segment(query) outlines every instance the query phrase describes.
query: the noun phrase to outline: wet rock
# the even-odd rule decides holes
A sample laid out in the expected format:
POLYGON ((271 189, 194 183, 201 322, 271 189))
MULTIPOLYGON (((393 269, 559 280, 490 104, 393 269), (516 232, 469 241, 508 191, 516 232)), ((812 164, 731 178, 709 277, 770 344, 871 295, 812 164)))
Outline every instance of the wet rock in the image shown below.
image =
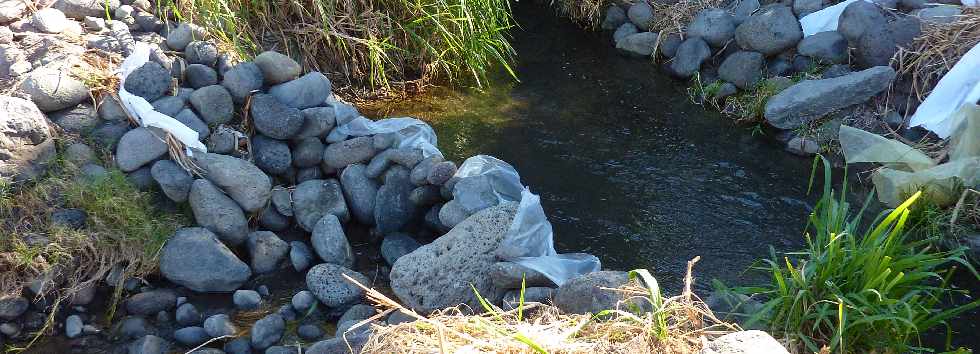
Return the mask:
POLYGON ((39 109, 44 112, 57 111, 74 106, 89 98, 89 91, 85 84, 69 75, 67 70, 62 71, 48 68, 38 68, 29 73, 19 86, 19 91, 29 96, 39 109))
POLYGON ((176 303, 176 294, 169 290, 154 290, 136 294, 130 297, 126 302, 126 309, 128 313, 139 316, 147 316, 162 311, 172 309, 176 303))
POLYGON ((128 354, 163 354, 168 352, 170 348, 170 343, 159 337, 152 335, 147 335, 135 341, 127 346, 128 354))
POLYGON ((688 27, 687 35, 691 37, 700 37, 712 47, 719 48, 723 46, 734 37, 736 28, 733 16, 726 10, 714 8, 709 8, 698 13, 688 27))
POLYGON ((401 166, 394 166, 386 173, 385 182, 378 190, 375 201, 374 224, 379 233, 386 234, 400 230, 408 224, 418 213, 418 207, 409 199, 409 195, 415 186, 410 182, 409 170, 401 166))
POLYGON ((687 78, 692 76, 699 70, 702 63, 710 57, 711 51, 707 43, 700 38, 696 38, 692 37, 685 40, 678 47, 673 60, 669 67, 672 74, 681 78, 687 78))
POLYGON ((233 323, 228 315, 224 314, 216 314, 205 319, 203 327, 209 336, 213 338, 235 335, 238 331, 237 327, 233 323))
POLYGON ((457 284, 470 284, 483 296, 496 304, 503 295, 503 290, 496 287, 491 280, 490 273, 491 266, 496 262, 495 251, 505 236, 517 209, 517 203, 510 202, 484 210, 465 220, 446 234, 433 242, 399 258, 392 267, 390 275, 392 290, 407 307, 424 312, 460 304, 465 304, 476 307, 480 305, 472 289, 457 284))
POLYGON ((290 220, 276 211, 275 208, 267 207, 261 212, 258 221, 260 227, 268 230, 277 232, 286 230, 290 225, 290 220))
POLYGON ((300 241, 294 241, 290 243, 290 260, 294 269, 298 272, 304 272, 314 261, 312 252, 306 244, 300 241))
POLYGON ((216 71, 210 67, 202 64, 191 64, 187 66, 185 73, 187 85, 195 89, 201 88, 207 86, 216 85, 218 82, 218 75, 216 71))
POLYGON ((762 70, 765 60, 762 54, 756 52, 740 51, 731 54, 724 60, 718 70, 719 77, 724 80, 732 83, 736 86, 743 89, 752 89, 762 79, 762 70))
POLYGON ((213 125, 226 123, 231 120, 233 116, 234 106, 230 93, 222 86, 218 85, 212 85, 197 89, 192 93, 189 101, 203 120, 209 124, 213 125))
POLYGON ((300 338, 304 340, 309 341, 317 340, 323 337, 325 333, 323 329, 316 325, 311 324, 302 325, 297 328, 297 334, 300 338))
POLYGON ((131 172, 167 154, 169 150, 168 146, 162 139, 162 131, 151 128, 138 127, 128 131, 120 139, 116 151, 116 162, 119 168, 125 172, 131 172))
POLYGON ((173 117, 186 107, 186 100, 178 96, 171 96, 167 95, 152 102, 153 109, 168 116, 173 117))
POLYGON ((231 245, 238 245, 245 241, 248 231, 247 219, 238 204, 226 195, 212 183, 205 179, 197 179, 192 184, 189 195, 188 200, 197 223, 213 232, 223 241, 231 245))
POLYGON ((32 17, 32 24, 38 31, 46 33, 55 34, 65 31, 69 27, 70 22, 66 17, 64 13, 59 10, 52 8, 43 8, 34 13, 32 17))
POLYGON ((725 354, 748 353, 757 353, 788 354, 788 351, 775 339, 765 332, 756 330, 750 330, 731 333, 720 337, 710 342, 703 351, 704 354, 725 354))
POLYGON ((189 303, 184 303, 178 307, 175 314, 175 318, 178 324, 185 326, 193 326, 202 324, 203 319, 202 315, 194 305, 189 303))
POLYGON ((54 131, 49 127, 47 119, 34 103, 25 99, 7 96, 0 96, 0 116, 4 117, 0 123, 0 178, 11 179, 18 181, 33 179, 47 171, 48 163, 54 159, 56 152, 54 136, 54 131))
POLYGON ((797 42, 802 38, 802 30, 796 17, 788 7, 780 5, 775 5, 761 9, 752 15, 736 29, 735 37, 738 44, 742 49, 758 52, 768 56, 774 55, 796 46, 797 42))
POLYGON ((210 67, 214 67, 217 61, 218 53, 216 46, 212 43, 208 41, 191 41, 184 50, 185 58, 189 64, 202 64, 210 67))
POLYGON ((192 40, 201 39, 205 36, 205 30, 199 26, 185 22, 179 24, 176 28, 172 29, 167 35, 167 46, 178 51, 183 51, 192 40))
POLYGON ((279 238, 275 233, 267 231, 256 231, 249 234, 247 240, 247 246, 250 256, 252 269, 255 274, 267 273, 277 269, 281 261, 285 259, 289 250, 289 244, 279 238))
POLYGON ((87 16, 98 17, 105 17, 106 5, 110 11, 114 11, 121 5, 119 0, 56 0, 51 7, 62 11, 66 16, 80 20, 87 16))
POLYGON ((645 2, 638 2, 632 5, 631 5, 627 13, 629 20, 639 28, 645 31, 648 31, 654 20, 654 15, 652 6, 645 2))
POLYGON ((363 285, 370 286, 371 282, 367 277, 350 269, 327 263, 323 263, 315 266, 310 269, 306 276, 307 288, 325 305, 329 307, 339 307, 357 302, 363 296, 363 291, 358 287, 345 279, 342 275, 347 275, 363 285))
POLYGON ((555 295, 555 305, 565 313, 583 314, 588 313, 596 314, 604 310, 615 308, 618 302, 624 299, 622 293, 602 288, 617 288, 628 283, 628 276, 626 272, 616 271, 600 271, 586 274, 570 279, 558 289, 555 295))
POLYGON ((350 220, 350 214, 348 210, 338 181, 333 179, 326 180, 312 180, 303 182, 296 187, 293 193, 293 210, 298 224, 305 230, 312 232, 315 226, 324 215, 331 214, 338 217, 341 222, 346 222, 350 220))
POLYGON ((235 290, 243 284, 252 275, 249 267, 235 256, 213 233, 203 228, 184 228, 177 231, 165 245, 162 250, 160 260, 160 272, 170 281, 198 292, 230 292, 235 290))
POLYGON ((629 20, 627 16, 625 11, 620 7, 613 4, 608 7, 603 21, 600 27, 604 30, 613 30, 628 22, 629 20))
POLYGON ((768 122, 777 128, 786 129, 794 129, 806 123, 835 110, 863 102, 873 96, 887 89, 896 74, 894 70, 888 67, 876 67, 830 79, 814 80, 806 80, 792 86, 770 98, 765 109, 765 117, 768 122))
POLYGON ((190 109, 182 109, 174 118, 198 133, 198 140, 202 140, 210 135, 210 130, 207 124, 203 121, 190 109))
POLYGON ((175 340, 182 345, 190 347, 195 347, 205 342, 210 339, 210 337, 204 328, 199 326, 191 326, 178 329, 174 333, 174 340, 175 340))
POLYGON ((254 155, 255 163, 262 170, 271 175, 277 175, 284 174, 290 167, 292 159, 291 152, 288 145, 282 141, 273 139, 257 134, 252 138, 252 151, 254 155))
POLYGON ((847 41, 838 31, 826 31, 809 36, 800 41, 797 47, 798 53, 812 58, 817 61, 823 63, 846 63, 848 58, 848 46, 847 41))
POLYGON ((654 52, 656 48, 658 38, 658 34, 653 32, 642 32, 626 36, 616 43, 616 47, 620 52, 631 56, 642 57, 647 57, 655 54, 654 52))
POLYGON ((273 86, 269 88, 268 93, 287 106, 298 109, 302 109, 324 105, 326 99, 331 93, 331 83, 327 77, 318 72, 311 72, 296 79, 273 86))
POLYGON ((250 111, 253 122, 257 131, 271 138, 284 140, 292 138, 299 133, 304 123, 304 119, 300 111, 286 105, 280 100, 271 95, 263 94, 257 94, 252 97, 250 111))
POLYGON ((258 308, 262 300, 260 295, 257 291, 251 290, 236 290, 233 294, 233 302, 236 308, 237 309, 243 311, 254 310, 258 308))
POLYGON ((264 317, 255 323, 251 330, 251 341, 252 347, 258 350, 266 349, 279 341, 282 337, 285 327, 285 321, 281 315, 274 313, 264 317))
POLYGON ((210 153, 199 153, 194 156, 195 163, 205 171, 205 177, 223 190, 247 212, 257 212, 267 204, 271 194, 271 180, 259 168, 247 161, 230 156, 210 153))
POLYGON ((305 313, 314 306, 317 300, 313 293, 307 290, 303 290, 296 293, 291 299, 291 305, 296 311, 301 313, 305 313))
POLYGON ((631 36, 635 34, 639 33, 639 29, 631 23, 624 23, 623 25, 619 26, 613 34, 613 38, 614 42, 618 46, 621 41, 627 37, 631 36))
POLYGON ((238 337, 227 342, 222 348, 226 354, 252 354, 250 338, 244 337, 238 337))
POLYGON ((65 333, 68 338, 75 338, 81 335, 82 331, 83 323, 81 318, 77 315, 71 315, 66 319, 65 324, 65 333))
POLYGON ((328 134, 335 126, 335 113, 333 108, 329 107, 314 107, 301 110, 304 121, 301 129, 294 139, 303 139, 313 137, 322 137, 328 134))
POLYGON ((347 268, 351 268, 353 264, 354 258, 353 252, 344 232, 343 227, 337 217, 328 213, 322 217, 316 224, 312 232, 311 242, 316 253, 319 257, 327 263, 339 265, 347 268))
POLYGON ((845 8, 839 17, 837 31, 850 43, 856 43, 864 34, 870 28, 885 28, 887 22, 880 8, 876 5, 870 2, 862 1, 856 1, 845 8))
POLYGON ((124 82, 124 89, 134 95, 139 96, 151 102, 163 96, 170 86, 170 71, 166 69, 156 62, 151 61, 131 72, 124 82))
POLYGON ((236 65, 223 74, 223 79, 221 83, 229 92, 236 103, 243 103, 248 96, 254 91, 260 90, 264 84, 262 72, 256 63, 251 62, 243 62, 236 65))
POLYGON ((292 59, 287 56, 277 52, 271 51, 266 51, 255 57, 254 62, 260 69, 265 81, 271 85, 282 83, 293 79, 299 76, 302 71, 302 67, 292 59))
POLYGON ((421 247, 420 243, 407 234, 401 233, 396 233, 385 236, 381 246, 381 253, 386 262, 390 265, 393 265, 397 259, 421 247))

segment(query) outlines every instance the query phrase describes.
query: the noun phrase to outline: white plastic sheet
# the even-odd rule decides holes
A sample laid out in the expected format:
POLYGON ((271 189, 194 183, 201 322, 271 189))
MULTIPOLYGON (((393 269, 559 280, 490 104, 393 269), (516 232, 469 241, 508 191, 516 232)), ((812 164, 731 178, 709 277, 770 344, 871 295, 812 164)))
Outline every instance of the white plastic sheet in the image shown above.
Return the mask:
POLYGON ((456 184, 453 191, 454 199, 466 212, 473 213, 494 206, 506 201, 521 201, 523 186, 520 181, 520 177, 515 169, 509 164, 492 156, 484 155, 476 155, 465 160, 454 176, 460 179, 456 184))
POLYGON ((390 133, 395 133, 398 138, 397 148, 418 148, 422 150, 424 157, 435 156, 443 156, 437 147, 437 138, 433 129, 423 121, 413 118, 391 118, 374 121, 360 116, 347 123, 339 126, 336 130, 338 133, 350 136, 363 136, 390 133))
POLYGON ((856 1, 865 1, 863 0, 848 0, 809 14, 799 20, 802 28, 804 37, 812 35, 817 33, 837 30, 839 17, 847 6, 856 1))
POLYGON ((976 104, 980 97, 980 66, 980 44, 977 44, 962 57, 952 68, 948 73, 944 75, 927 97, 917 109, 910 121, 910 126, 921 126, 934 132, 941 138, 949 137, 959 122, 952 118, 965 104, 976 104))
MULTIPOLYGON (((192 155, 194 150, 207 151, 205 145, 199 141, 197 132, 171 117, 154 110, 151 104, 141 97, 132 94, 125 90, 124 85, 120 85, 119 94, 122 105, 131 115, 139 120, 141 126, 156 127, 168 132, 185 145, 188 155, 192 155)), ((137 42, 136 47, 130 56, 125 59, 118 69, 119 79, 124 83, 128 75, 149 61, 150 47, 145 43, 137 42)))

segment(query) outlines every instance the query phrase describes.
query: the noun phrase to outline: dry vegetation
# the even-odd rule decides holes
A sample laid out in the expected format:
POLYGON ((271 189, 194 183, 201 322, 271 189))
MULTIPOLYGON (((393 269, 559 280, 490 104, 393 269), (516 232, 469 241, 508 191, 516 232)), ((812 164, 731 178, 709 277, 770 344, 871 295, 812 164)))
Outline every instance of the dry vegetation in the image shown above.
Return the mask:
POLYGON ((949 71, 964 54, 980 42, 980 8, 963 7, 963 13, 953 21, 945 24, 931 23, 924 23, 921 35, 915 39, 908 48, 901 48, 893 59, 893 63, 900 75, 909 78, 912 82, 913 92, 919 101, 923 100, 943 75, 949 71))

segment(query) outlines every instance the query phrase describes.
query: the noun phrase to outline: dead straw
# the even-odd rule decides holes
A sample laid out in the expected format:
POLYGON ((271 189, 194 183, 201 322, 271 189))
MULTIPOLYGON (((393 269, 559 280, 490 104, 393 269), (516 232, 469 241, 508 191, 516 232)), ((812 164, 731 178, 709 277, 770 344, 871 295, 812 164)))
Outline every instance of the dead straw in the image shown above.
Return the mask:
POLYGON ((918 37, 907 47, 900 48, 893 58, 893 64, 900 76, 907 77, 911 80, 912 91, 920 102, 929 94, 940 78, 948 72, 964 54, 980 42, 980 8, 962 7, 962 14, 949 23, 923 23, 922 34, 918 37))

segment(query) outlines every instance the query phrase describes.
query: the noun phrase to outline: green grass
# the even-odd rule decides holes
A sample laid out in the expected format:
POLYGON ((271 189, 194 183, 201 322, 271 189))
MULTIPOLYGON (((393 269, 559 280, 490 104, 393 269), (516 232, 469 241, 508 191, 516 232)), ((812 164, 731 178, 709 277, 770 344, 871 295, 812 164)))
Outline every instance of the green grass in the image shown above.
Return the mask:
POLYGON ((921 350, 921 334, 931 328, 946 325, 946 321, 961 313, 980 306, 980 300, 952 308, 943 308, 943 302, 954 292, 947 284, 957 266, 965 268, 980 279, 973 267, 964 259, 964 247, 941 252, 931 245, 934 240, 913 238, 909 228, 910 209, 922 195, 917 192, 896 209, 882 213, 867 228, 863 228, 861 217, 870 200, 855 214, 846 198, 846 186, 838 193, 831 188, 831 169, 827 160, 819 157, 814 163, 814 172, 820 159, 824 163, 824 184, 822 196, 809 217, 806 236, 807 248, 779 258, 774 254, 759 268, 769 274, 771 282, 759 287, 739 288, 735 291, 766 298, 763 309, 749 319, 748 327, 756 323, 764 325, 776 336, 788 339, 792 345, 807 352, 818 352, 825 346, 833 352, 851 353, 880 352, 905 352, 921 350))

